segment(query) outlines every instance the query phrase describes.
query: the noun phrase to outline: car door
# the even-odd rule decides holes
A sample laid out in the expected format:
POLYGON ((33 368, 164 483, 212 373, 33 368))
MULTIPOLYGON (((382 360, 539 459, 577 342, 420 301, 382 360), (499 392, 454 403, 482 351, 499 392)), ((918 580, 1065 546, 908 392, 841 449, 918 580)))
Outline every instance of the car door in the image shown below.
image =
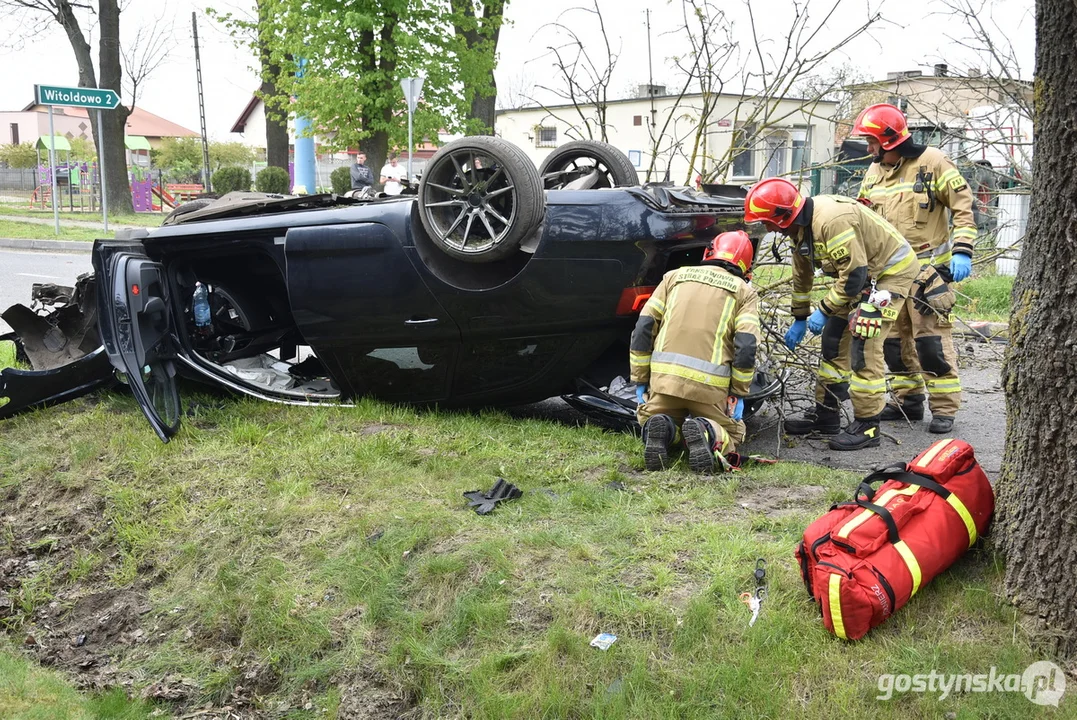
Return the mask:
POLYGON ((139 243, 99 241, 94 246, 93 263, 99 281, 97 287, 100 336, 110 362, 130 388, 151 425, 162 441, 166 442, 178 431, 180 424, 180 405, 174 362, 174 330, 167 287, 161 265, 147 258, 139 243))
POLYGON ((381 222, 357 222, 348 224, 289 228, 285 240, 289 298, 296 323, 307 342, 334 373, 349 395, 372 395, 386 400, 410 402, 434 402, 448 397, 460 341, 459 328, 425 284, 407 258, 397 232, 381 222))

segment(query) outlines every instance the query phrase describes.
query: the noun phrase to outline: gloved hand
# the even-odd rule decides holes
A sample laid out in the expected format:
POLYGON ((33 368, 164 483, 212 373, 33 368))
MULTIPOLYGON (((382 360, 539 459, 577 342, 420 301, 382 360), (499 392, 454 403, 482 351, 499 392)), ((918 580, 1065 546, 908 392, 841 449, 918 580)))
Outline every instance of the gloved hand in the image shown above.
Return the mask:
POLYGON ((882 312, 874 305, 863 301, 849 317, 849 327, 853 335, 866 339, 877 337, 882 331, 882 312))
POLYGON ((787 332, 784 337, 784 342, 788 349, 793 350, 804 339, 807 329, 807 321, 802 320, 795 320, 787 332))
POLYGON ((743 418, 744 402, 742 398, 730 396, 728 400, 730 410, 729 415, 731 419, 739 421, 743 418))
POLYGON ((950 265, 950 270, 954 282, 959 282, 970 276, 972 270, 971 259, 969 256, 962 253, 953 253, 950 265))
POLYGON ((818 307, 807 320, 807 327, 813 334, 817 335, 821 333, 826 321, 826 316, 818 307))
POLYGON ((648 385, 644 383, 645 384, 637 384, 635 391, 638 405, 643 405, 645 401, 644 396, 648 389, 648 385))

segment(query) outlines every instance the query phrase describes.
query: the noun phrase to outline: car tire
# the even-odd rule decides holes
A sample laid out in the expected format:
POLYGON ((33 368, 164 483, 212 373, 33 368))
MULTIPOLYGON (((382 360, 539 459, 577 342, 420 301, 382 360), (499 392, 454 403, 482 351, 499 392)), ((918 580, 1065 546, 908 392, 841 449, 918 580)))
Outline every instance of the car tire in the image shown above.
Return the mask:
POLYGON ((539 228, 545 211, 545 199, 539 174, 531 160, 517 146, 495 137, 478 136, 460 139, 443 146, 427 163, 418 190, 418 205, 421 222, 433 242, 447 255, 468 262, 482 263, 502 260, 519 251, 521 242, 539 228))
POLYGON ((175 224, 180 221, 175 219, 202 209, 216 201, 218 198, 197 198, 181 204, 175 208, 166 216, 162 222, 162 226, 167 225, 175 224))
POLYGON ((562 189, 569 183, 597 170, 599 175, 592 187, 598 188, 626 187, 639 185, 637 171, 625 154, 617 148, 607 143, 590 140, 582 140, 567 143, 558 147, 547 156, 540 166, 539 173, 542 177, 544 190, 562 189))

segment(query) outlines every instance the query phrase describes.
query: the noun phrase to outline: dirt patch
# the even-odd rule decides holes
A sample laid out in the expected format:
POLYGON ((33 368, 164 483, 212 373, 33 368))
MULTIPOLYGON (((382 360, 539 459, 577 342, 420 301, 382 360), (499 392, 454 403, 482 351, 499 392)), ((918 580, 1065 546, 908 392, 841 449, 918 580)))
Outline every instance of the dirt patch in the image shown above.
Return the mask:
POLYGON ((343 679, 339 684, 340 700, 337 716, 338 720, 392 720, 417 717, 418 711, 404 695, 390 689, 376 680, 371 673, 361 672, 343 679))
POLYGON ((365 425, 359 428, 359 434, 363 436, 375 435, 378 434, 393 430, 395 426, 386 424, 368 424, 370 425, 365 425))
POLYGON ((737 506, 753 513, 761 513, 770 518, 778 518, 792 515, 809 508, 818 502, 826 493, 826 487, 813 485, 786 487, 768 487, 758 489, 746 494, 738 495, 736 502, 737 506))

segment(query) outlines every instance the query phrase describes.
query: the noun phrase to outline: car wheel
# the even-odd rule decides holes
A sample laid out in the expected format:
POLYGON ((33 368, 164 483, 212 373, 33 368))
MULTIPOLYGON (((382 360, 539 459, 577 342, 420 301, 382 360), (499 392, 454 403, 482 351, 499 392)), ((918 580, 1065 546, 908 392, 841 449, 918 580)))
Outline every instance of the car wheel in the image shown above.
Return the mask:
POLYGON ((418 202, 422 224, 435 243, 448 255, 469 262, 491 262, 503 259, 517 252, 522 241, 539 227, 545 211, 544 195, 540 178, 534 164, 518 147, 498 138, 481 136, 465 138, 450 143, 440 149, 427 163, 418 189, 418 202))
POLYGON ((539 172, 542 177, 544 190, 562 189, 571 184, 587 188, 608 188, 640 185, 636 170, 625 154, 611 144, 590 140, 568 142, 552 151, 541 164, 539 172))
POLYGON ((168 225, 175 224, 179 222, 178 218, 204 208, 217 200, 216 198, 197 198, 181 204, 172 210, 162 221, 162 225, 168 225))

